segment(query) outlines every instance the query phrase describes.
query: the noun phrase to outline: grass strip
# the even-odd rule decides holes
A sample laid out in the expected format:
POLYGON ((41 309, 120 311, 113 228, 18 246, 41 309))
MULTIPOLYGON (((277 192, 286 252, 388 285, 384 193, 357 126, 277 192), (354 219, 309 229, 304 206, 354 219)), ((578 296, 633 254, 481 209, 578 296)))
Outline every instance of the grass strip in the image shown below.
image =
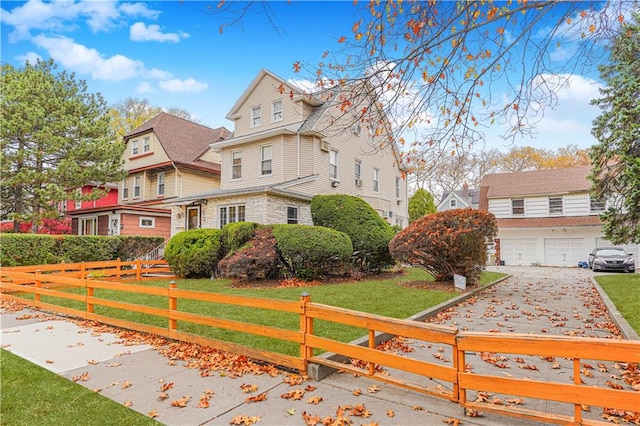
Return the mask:
POLYGON ((596 280, 606 293, 624 318, 635 331, 640 334, 640 274, 616 274, 614 275, 600 275, 595 277, 596 280))
POLYGON ((0 350, 0 377, 1 381, 0 414, 3 426, 44 425, 72 426, 81 425, 112 425, 117 426, 158 425, 154 420, 54 373, 27 361, 5 350, 0 350))

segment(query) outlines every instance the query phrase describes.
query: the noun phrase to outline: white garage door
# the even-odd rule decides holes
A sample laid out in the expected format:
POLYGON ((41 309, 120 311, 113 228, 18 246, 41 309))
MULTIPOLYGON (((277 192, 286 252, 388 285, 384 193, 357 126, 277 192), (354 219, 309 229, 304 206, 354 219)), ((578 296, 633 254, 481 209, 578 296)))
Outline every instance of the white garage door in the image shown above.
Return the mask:
MULTIPOLYGON (((630 244, 628 245, 618 245, 623 248, 629 253, 633 255, 636 263, 636 269, 640 263, 640 244, 630 244)), ((596 241, 597 246, 601 247, 605 247, 612 246, 610 242, 602 238, 597 238, 596 241)), ((590 252, 593 248, 590 248, 589 251, 590 252)))
POLYGON ((583 247, 584 239, 580 238, 557 238, 553 239, 545 239, 545 265, 550 266, 577 267, 579 261, 587 261, 588 257, 588 249, 583 247))
POLYGON ((504 261, 505 265, 514 265, 529 266, 540 261, 536 257, 536 239, 502 239, 500 243, 501 256, 501 260, 504 261))

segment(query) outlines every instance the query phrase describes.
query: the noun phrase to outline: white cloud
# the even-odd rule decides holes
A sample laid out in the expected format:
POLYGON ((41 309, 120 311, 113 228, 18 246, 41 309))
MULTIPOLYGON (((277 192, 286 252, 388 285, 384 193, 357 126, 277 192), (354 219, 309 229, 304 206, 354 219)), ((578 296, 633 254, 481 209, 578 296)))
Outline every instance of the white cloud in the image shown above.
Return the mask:
POLYGON ((31 64, 35 64, 38 60, 42 60, 41 56, 34 52, 28 52, 24 55, 17 56, 16 55, 15 60, 23 64, 27 62, 31 64))
POLYGON ((154 24, 147 26, 142 22, 137 22, 130 26, 130 39, 133 41, 146 41, 169 42, 176 43, 180 41, 180 39, 186 38, 189 36, 186 32, 172 33, 163 33, 160 26, 154 24))
POLYGON ((179 79, 175 78, 177 79, 173 79, 159 82, 159 87, 166 92, 170 92, 174 93, 183 92, 195 93, 205 91, 208 87, 208 83, 199 82, 192 78, 188 78, 184 80, 179 79))
POLYGON ((89 74, 95 79, 111 81, 119 81, 134 77, 142 74, 144 70, 144 66, 142 62, 128 58, 122 55, 117 55, 107 58, 103 58, 98 51, 76 43, 70 38, 62 36, 48 37, 43 35, 39 35, 31 39, 36 45, 46 50, 52 58, 66 68, 77 73, 89 74))
POLYGON ((136 87, 135 92, 138 93, 144 94, 145 93, 153 93, 156 91, 149 83, 145 81, 136 87))
POLYGON ((147 77, 150 78, 160 80, 168 80, 174 77, 175 76, 171 73, 167 71, 158 69, 154 68, 147 72, 147 77))
POLYGON ((63 32, 69 32, 78 28, 77 21, 83 18, 94 33, 102 31, 108 31, 114 27, 122 24, 122 20, 127 17, 143 17, 155 20, 161 12, 149 8, 143 3, 119 3, 115 1, 81 1, 71 0, 44 2, 40 0, 30 0, 25 3, 10 10, 1 9, 0 20, 5 24, 13 27, 13 31, 9 35, 9 41, 13 42, 29 38, 31 30, 41 30, 63 32))

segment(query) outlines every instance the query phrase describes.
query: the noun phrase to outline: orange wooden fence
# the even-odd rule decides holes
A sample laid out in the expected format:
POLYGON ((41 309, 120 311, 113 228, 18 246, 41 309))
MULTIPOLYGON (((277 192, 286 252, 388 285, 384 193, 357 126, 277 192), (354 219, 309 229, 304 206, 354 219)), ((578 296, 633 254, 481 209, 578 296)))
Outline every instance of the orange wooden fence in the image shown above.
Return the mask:
POLYGON ((43 265, 39 267, 0 268, 0 287, 3 296, 46 310, 184 341, 207 345, 217 349, 242 354, 252 358, 303 371, 312 363, 362 374, 372 378, 454 401, 466 408, 562 424, 578 424, 605 423, 583 419, 583 409, 588 405, 634 411, 640 407, 640 391, 582 385, 584 360, 640 363, 640 341, 549 336, 461 332, 454 328, 406 320, 395 319, 314 303, 304 294, 299 301, 287 301, 220 294, 179 289, 173 281, 165 287, 155 287, 93 278, 122 279, 143 279, 143 272, 167 272, 167 265, 157 261, 149 261, 146 268, 139 262, 118 262, 118 267, 105 261, 81 265, 43 265), (473 353, 497 352, 509 354, 569 359, 573 366, 573 382, 566 383, 475 373, 467 368, 466 358, 473 353), (242 322, 179 310, 180 301, 188 299, 237 306, 286 312, 299 316, 300 329, 294 330, 242 322), (179 321, 253 334, 296 343, 300 348, 300 356, 292 356, 192 334, 179 329, 179 321), (380 333, 404 337, 421 342, 447 347, 451 356, 451 366, 430 362, 376 349, 376 336, 380 333), (469 401, 467 392, 471 390, 526 397, 571 404, 575 407, 570 414, 557 414, 499 405, 485 401, 469 401), (327 321, 362 328, 368 336, 366 346, 341 342, 314 334, 315 321, 327 321), (166 309, 95 297, 96 288, 166 297, 166 309), (149 314, 166 320, 166 328, 95 314, 96 305, 149 314), (357 367, 313 354, 317 348, 362 361, 357 367), (42 301, 44 295, 84 303, 85 309, 70 308, 42 301), (418 377, 428 378, 426 385, 390 375, 391 371, 406 372, 418 377), (61 286, 85 288, 84 295, 56 289, 61 286), (33 301, 7 292, 33 293, 33 301), (385 367, 384 373, 379 372, 380 365, 385 367))

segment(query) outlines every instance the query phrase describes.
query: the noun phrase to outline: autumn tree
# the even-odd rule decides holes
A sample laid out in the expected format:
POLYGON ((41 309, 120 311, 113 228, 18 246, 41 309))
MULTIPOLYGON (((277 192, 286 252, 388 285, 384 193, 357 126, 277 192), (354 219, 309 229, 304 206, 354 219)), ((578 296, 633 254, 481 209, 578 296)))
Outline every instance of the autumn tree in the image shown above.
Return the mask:
POLYGON ((433 213, 437 211, 433 196, 423 188, 418 188, 409 199, 408 203, 409 223, 413 222, 422 216, 433 213))
POLYGON ((201 120, 193 116, 186 110, 176 107, 164 108, 152 105, 148 99, 141 99, 129 97, 122 100, 120 100, 111 106, 109 110, 109 115, 111 119, 110 124, 117 141, 122 141, 125 135, 163 111, 199 124, 201 120))
POLYGON ((88 92, 85 81, 76 79, 74 74, 58 71, 54 62, 50 60, 27 64, 19 70, 8 64, 2 65, 1 78, 0 140, 2 145, 2 204, 6 217, 21 222, 32 222, 35 232, 43 218, 57 217, 56 203, 69 199, 79 200, 97 199, 104 196, 104 191, 97 190, 87 194, 68 190, 79 188, 89 184, 99 185, 120 180, 127 174, 123 171, 121 156, 124 145, 114 142, 109 126, 106 104, 101 95, 88 92))
POLYGON ((623 24, 623 30, 610 46, 610 62, 600 67, 600 74, 607 86, 600 90, 601 97, 591 102, 601 108, 602 112, 593 122, 592 134, 597 138, 598 142, 591 150, 591 159, 594 166, 590 178, 593 184, 593 191, 596 198, 608 201, 608 208, 601 217, 603 221, 603 231, 607 239, 615 243, 640 243, 640 13, 635 13, 631 22, 623 24))
POLYGON ((497 232, 497 223, 493 214, 485 211, 470 209, 454 209, 423 216, 395 235, 388 245, 392 257, 398 261, 421 267, 434 276, 437 281, 452 281, 454 273, 467 277, 467 281, 472 285, 478 282, 482 266, 486 265, 486 242, 492 240, 497 232))

